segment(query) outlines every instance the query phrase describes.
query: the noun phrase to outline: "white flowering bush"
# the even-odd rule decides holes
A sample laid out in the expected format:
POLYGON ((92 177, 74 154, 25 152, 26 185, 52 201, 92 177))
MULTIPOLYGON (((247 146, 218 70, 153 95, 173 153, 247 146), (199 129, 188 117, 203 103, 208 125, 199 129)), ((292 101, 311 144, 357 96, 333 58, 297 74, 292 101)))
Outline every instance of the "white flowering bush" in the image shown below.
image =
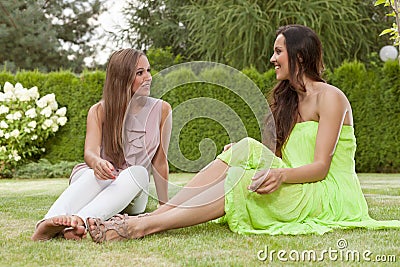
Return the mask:
POLYGON ((14 86, 7 81, 0 92, 0 176, 4 176, 6 173, 10 173, 15 167, 19 163, 25 159, 41 154, 45 151, 44 145, 46 140, 57 132, 60 126, 65 125, 67 121, 66 112, 66 107, 59 108, 54 94, 48 94, 40 98, 37 87, 26 89, 19 82, 14 86))

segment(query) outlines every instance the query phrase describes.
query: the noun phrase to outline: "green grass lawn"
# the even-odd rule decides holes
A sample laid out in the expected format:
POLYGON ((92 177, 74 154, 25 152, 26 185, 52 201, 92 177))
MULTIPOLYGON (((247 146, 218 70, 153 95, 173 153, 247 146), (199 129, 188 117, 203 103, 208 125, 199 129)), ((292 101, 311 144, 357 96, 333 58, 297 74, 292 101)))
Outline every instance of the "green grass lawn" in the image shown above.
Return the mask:
MULTIPOLYGON (((41 219, 58 196, 67 186, 67 179, 20 180, 0 180, 0 266, 257 266, 271 264, 271 260, 259 261, 256 256, 265 257, 265 251, 280 250, 288 252, 283 257, 288 259, 288 263, 278 260, 277 252, 273 254, 273 265, 331 265, 371 266, 377 264, 376 259, 387 260, 377 266, 397 266, 400 261, 400 230, 367 230, 363 229, 337 230, 324 235, 288 236, 250 235, 244 236, 233 233, 225 226, 212 223, 207 223, 184 229, 173 230, 136 240, 101 244, 96 244, 91 241, 90 237, 80 242, 57 239, 46 242, 31 242, 30 238, 37 220, 41 219), (301 255, 306 255, 311 251, 315 251, 318 258, 324 254, 324 261, 301 261, 301 255), (344 238, 348 244, 346 249, 338 250, 337 241, 344 238), (289 255, 293 258, 300 254, 300 261, 290 260, 289 255), (371 262, 365 261, 363 257, 364 252, 371 262), (331 256, 327 253, 323 254, 323 250, 331 251, 331 256), (360 255, 360 262, 352 261, 360 255), (397 263, 387 263, 396 259, 397 263), (337 249, 340 253, 332 251, 337 249)), ((370 213, 373 218, 381 220, 400 219, 400 174, 359 174, 362 188, 370 208, 370 213)), ((183 186, 192 174, 173 174, 170 179, 176 184, 183 186)), ((157 202, 151 198, 148 207, 149 211, 154 210, 157 202)), ((171 196, 177 192, 171 192, 171 196)))

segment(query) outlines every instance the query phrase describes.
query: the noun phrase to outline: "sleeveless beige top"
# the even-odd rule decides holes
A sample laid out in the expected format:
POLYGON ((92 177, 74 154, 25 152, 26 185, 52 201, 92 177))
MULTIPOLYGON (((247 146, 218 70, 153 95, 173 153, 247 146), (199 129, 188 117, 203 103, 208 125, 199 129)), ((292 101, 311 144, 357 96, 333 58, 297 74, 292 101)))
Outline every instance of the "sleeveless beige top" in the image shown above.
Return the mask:
MULTIPOLYGON (((150 97, 146 97, 145 105, 135 112, 131 111, 126 115, 124 128, 123 131, 123 146, 124 156, 125 162, 121 168, 117 168, 114 164, 117 173, 130 166, 137 165, 145 167, 150 175, 151 166, 151 162, 160 144, 160 128, 162 112, 162 100, 150 97)), ((78 171, 90 167, 85 163, 80 163, 73 168, 70 178, 70 182, 78 171)), ((101 156, 102 158, 110 161, 108 157, 103 153, 103 149, 101 149, 101 156)))

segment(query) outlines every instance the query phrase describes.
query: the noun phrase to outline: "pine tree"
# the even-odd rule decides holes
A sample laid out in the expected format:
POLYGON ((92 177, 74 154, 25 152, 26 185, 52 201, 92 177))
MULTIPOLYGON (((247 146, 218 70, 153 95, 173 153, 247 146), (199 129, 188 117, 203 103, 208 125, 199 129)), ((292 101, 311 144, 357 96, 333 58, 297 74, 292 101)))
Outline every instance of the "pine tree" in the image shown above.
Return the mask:
POLYGON ((51 71, 61 69, 70 69, 75 72, 80 72, 84 66, 84 57, 93 57, 95 51, 93 45, 89 42, 93 36, 98 16, 104 10, 101 5, 103 0, 23 0, 0 1, 0 66, 5 66, 7 70, 15 71, 19 69, 30 70, 37 69, 41 71, 51 71))

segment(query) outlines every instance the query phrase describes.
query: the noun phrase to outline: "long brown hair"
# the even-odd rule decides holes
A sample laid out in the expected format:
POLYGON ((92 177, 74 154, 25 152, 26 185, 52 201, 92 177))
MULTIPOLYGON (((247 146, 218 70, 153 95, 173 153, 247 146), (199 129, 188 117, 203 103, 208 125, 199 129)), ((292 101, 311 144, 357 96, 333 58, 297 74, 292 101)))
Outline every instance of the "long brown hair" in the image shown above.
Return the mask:
POLYGON ((315 32, 306 26, 300 25, 287 25, 279 28, 276 33, 276 37, 281 34, 285 37, 285 43, 288 56, 288 60, 290 76, 289 80, 284 80, 279 82, 272 91, 272 97, 270 106, 276 129, 276 155, 281 156, 283 147, 297 120, 299 114, 298 107, 299 100, 295 87, 299 90, 306 92, 306 88, 303 79, 303 75, 314 81, 326 82, 321 77, 324 67, 322 57, 322 44, 315 32))
POLYGON ((104 111, 104 119, 102 127, 103 137, 103 150, 112 163, 120 167, 124 161, 122 145, 122 128, 125 112, 130 100, 133 95, 132 88, 136 75, 136 71, 139 58, 146 55, 141 51, 129 48, 130 49, 122 49, 113 53, 110 58, 107 66, 105 83, 103 89, 103 94, 102 99, 104 111))

